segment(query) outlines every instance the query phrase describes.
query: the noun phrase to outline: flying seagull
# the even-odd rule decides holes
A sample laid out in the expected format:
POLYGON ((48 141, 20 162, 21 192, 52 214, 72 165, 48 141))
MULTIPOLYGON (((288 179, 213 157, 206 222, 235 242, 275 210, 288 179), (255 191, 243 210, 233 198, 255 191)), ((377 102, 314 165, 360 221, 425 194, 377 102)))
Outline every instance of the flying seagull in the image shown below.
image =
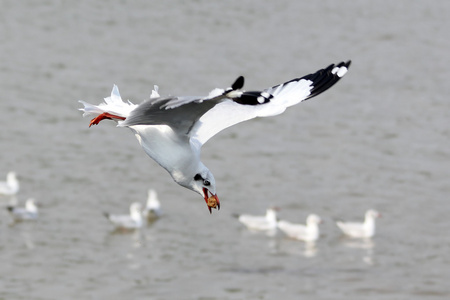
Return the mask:
POLYGON ((312 74, 297 78, 261 91, 243 91, 244 77, 240 76, 228 89, 214 89, 207 97, 183 96, 159 97, 157 85, 149 98, 138 106, 129 101, 123 102, 120 96, 118 88, 114 85, 110 97, 104 99, 104 103, 93 105, 79 100, 85 106, 79 110, 84 112, 83 116, 94 115, 89 126, 96 125, 104 119, 111 119, 118 122, 118 127, 128 127, 133 131, 144 150, 148 155, 169 172, 175 182, 202 195, 211 214, 211 208, 220 208, 220 203, 216 191, 216 185, 214 177, 210 170, 200 161, 201 146, 217 133, 230 126, 253 118, 272 116, 280 114, 288 107, 318 95, 332 86, 342 78, 347 72, 351 61, 338 63, 337 65, 333 64, 312 74))

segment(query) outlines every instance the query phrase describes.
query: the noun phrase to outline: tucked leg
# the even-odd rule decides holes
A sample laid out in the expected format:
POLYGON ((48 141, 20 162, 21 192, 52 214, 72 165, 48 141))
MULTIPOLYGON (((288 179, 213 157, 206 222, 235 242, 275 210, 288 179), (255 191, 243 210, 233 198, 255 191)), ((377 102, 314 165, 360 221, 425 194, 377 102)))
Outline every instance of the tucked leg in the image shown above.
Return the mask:
POLYGON ((123 117, 115 115, 105 112, 101 114, 100 114, 96 117, 92 119, 89 125, 90 128, 93 125, 98 125, 98 123, 104 119, 114 119, 125 120, 125 117, 123 117))

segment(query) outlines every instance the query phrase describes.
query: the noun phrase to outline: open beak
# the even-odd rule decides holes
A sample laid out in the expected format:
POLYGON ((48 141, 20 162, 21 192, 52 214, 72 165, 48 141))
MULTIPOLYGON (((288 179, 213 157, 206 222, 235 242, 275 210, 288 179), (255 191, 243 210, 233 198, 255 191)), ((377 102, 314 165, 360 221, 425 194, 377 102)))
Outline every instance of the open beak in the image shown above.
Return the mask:
POLYGON ((208 189, 204 188, 203 187, 204 199, 211 214, 212 212, 212 208, 216 208, 220 210, 220 202, 217 195, 213 195, 208 189), (207 195, 210 194, 211 194, 211 196, 207 195))

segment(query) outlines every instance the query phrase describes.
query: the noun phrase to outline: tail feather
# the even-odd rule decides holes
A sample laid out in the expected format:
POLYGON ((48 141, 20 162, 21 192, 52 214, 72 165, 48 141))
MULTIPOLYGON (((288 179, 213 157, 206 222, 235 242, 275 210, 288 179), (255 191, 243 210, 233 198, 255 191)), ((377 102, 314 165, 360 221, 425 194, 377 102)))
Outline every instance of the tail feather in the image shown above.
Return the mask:
POLYGON ((94 105, 81 100, 78 101, 85 106, 79 110, 84 112, 82 116, 93 115, 99 115, 103 113, 107 113, 125 118, 128 117, 132 110, 133 110, 138 106, 130 102, 131 101, 123 102, 121 97, 117 86, 114 84, 110 97, 104 98, 104 102, 98 105, 94 105))
POLYGON ((83 115, 83 117, 90 115, 98 115, 105 112, 105 111, 100 108, 100 107, 86 102, 81 100, 77 101, 85 106, 83 107, 85 108, 80 108, 79 110, 84 112, 83 115))

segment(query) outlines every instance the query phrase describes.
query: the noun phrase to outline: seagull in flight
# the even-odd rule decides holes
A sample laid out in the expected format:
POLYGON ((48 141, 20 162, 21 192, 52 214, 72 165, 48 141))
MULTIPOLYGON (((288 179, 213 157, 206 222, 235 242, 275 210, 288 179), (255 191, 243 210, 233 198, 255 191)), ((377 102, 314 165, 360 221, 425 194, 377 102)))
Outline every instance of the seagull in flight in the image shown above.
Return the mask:
POLYGON ((258 117, 265 117, 277 115, 283 113, 288 107, 318 95, 337 83, 347 72, 351 61, 331 65, 314 73, 279 84, 261 91, 243 91, 244 77, 239 76, 229 88, 223 89, 215 88, 207 97, 187 96, 178 96, 161 97, 156 86, 149 99, 137 105, 129 101, 123 103, 117 86, 114 85, 110 97, 105 98, 103 103, 95 105, 79 100, 85 106, 79 110, 84 112, 83 116, 94 115, 89 126, 96 125, 104 119, 110 119, 118 122, 118 127, 127 127, 132 130, 146 153, 168 172, 176 183, 201 195, 204 199, 210 212, 212 208, 220 209, 220 203, 216 191, 216 184, 213 174, 202 162, 200 158, 201 147, 212 137, 224 129, 238 123, 258 117))

